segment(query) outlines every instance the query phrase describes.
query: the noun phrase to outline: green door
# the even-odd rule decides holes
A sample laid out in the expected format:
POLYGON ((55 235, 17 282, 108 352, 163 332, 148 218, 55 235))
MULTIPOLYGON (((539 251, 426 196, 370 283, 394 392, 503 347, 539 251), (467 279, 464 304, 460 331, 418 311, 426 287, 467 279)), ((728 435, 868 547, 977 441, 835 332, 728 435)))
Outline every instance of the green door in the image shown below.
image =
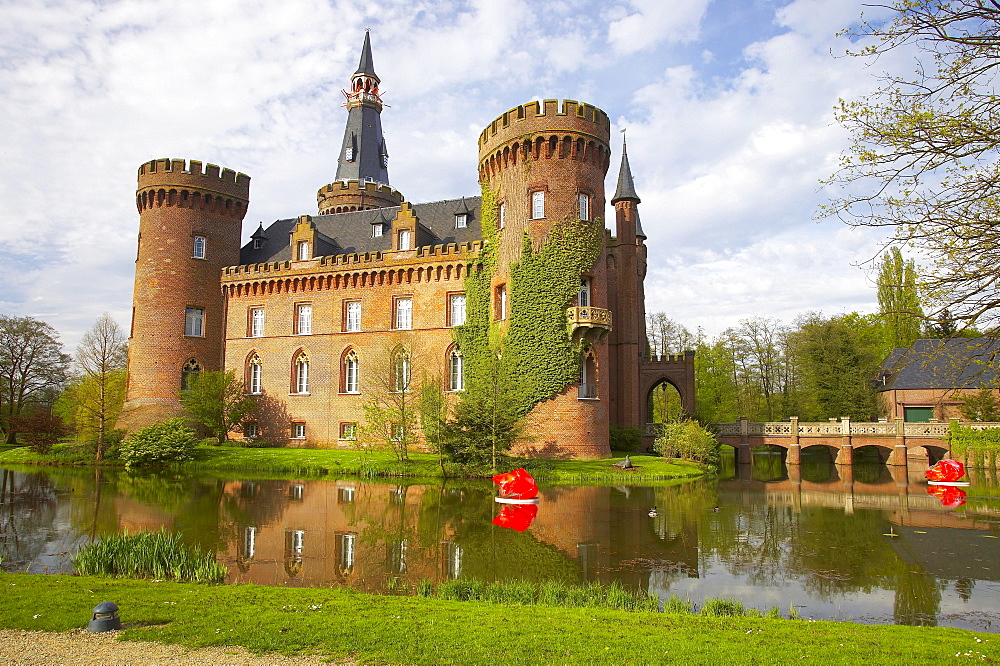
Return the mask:
POLYGON ((933 407, 904 407, 904 418, 905 422, 929 422, 933 417, 933 407))

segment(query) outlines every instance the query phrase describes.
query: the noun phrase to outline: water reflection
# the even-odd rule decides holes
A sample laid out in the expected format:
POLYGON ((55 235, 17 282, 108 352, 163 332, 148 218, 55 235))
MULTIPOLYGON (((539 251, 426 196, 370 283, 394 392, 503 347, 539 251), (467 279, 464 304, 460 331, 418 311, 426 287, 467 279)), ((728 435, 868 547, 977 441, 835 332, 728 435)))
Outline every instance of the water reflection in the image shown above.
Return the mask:
POLYGON ((664 487, 559 487, 544 489, 530 524, 522 532, 496 525, 503 509, 493 501, 494 488, 488 481, 437 485, 361 482, 355 479, 321 481, 235 480, 58 469, 35 473, 0 470, 0 550, 7 570, 67 571, 69 554, 80 544, 114 531, 164 528, 182 532, 188 542, 216 550, 230 571, 230 580, 293 586, 344 585, 378 592, 413 587, 423 579, 438 581, 458 578, 618 582, 666 598, 672 593, 699 603, 706 597, 735 597, 754 607, 787 609, 793 603, 805 617, 911 624, 939 624, 999 630, 1000 621, 1000 496, 996 472, 973 474, 965 506, 948 508, 928 493, 921 474, 877 464, 840 467, 804 451, 802 465, 785 466, 780 455, 755 455, 749 467, 724 460, 720 478, 664 487))

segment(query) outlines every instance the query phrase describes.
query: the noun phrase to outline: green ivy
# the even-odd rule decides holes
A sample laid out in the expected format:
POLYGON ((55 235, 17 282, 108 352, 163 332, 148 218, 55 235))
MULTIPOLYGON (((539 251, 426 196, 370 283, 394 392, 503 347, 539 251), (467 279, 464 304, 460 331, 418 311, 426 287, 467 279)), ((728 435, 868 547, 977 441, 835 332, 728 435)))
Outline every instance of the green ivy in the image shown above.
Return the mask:
POLYGON ((543 244, 536 250, 525 235, 520 261, 510 268, 509 298, 511 315, 505 332, 491 319, 491 281, 497 270, 497 226, 498 204, 495 195, 485 183, 482 187, 481 222, 484 244, 480 255, 481 271, 469 273, 465 281, 467 313, 466 324, 456 329, 456 340, 462 351, 469 383, 467 393, 475 390, 476 377, 484 377, 496 371, 497 357, 501 355, 503 373, 513 375, 507 378, 518 385, 515 397, 518 412, 525 414, 538 403, 550 399, 576 380, 579 372, 580 347, 572 342, 567 324, 566 309, 579 289, 581 274, 593 267, 603 248, 605 233, 602 219, 589 222, 567 220, 556 224, 543 244))

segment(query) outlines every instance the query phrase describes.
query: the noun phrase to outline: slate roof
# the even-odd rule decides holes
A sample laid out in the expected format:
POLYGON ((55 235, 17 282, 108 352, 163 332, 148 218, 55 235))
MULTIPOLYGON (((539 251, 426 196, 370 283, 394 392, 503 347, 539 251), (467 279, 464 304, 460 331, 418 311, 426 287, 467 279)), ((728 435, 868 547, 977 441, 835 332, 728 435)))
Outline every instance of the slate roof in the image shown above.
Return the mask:
POLYGON ((980 338, 924 339, 916 340, 911 347, 894 349, 880 365, 878 391, 913 389, 951 389, 955 388, 974 389, 986 387, 1000 387, 1000 338, 980 337, 980 338))
POLYGON ((636 193, 627 155, 627 149, 623 140, 623 152, 617 185, 615 193, 611 200, 612 205, 621 200, 632 200, 638 203, 642 202, 636 193))
MULTIPOLYGON (((318 232, 314 256, 349 254, 377 251, 389 251, 391 247, 391 222, 401 208, 394 207, 325 215, 311 216, 318 232), (373 223, 383 224, 383 236, 373 238, 373 223)), ((414 247, 453 243, 465 243, 481 240, 480 213, 481 197, 475 196, 412 205, 419 222, 414 247), (467 210, 467 228, 456 229, 455 214, 467 210)), ((293 260, 290 236, 297 222, 297 217, 276 221, 254 233, 253 238, 262 238, 262 248, 254 249, 252 240, 241 248, 240 265, 278 261, 293 260)))

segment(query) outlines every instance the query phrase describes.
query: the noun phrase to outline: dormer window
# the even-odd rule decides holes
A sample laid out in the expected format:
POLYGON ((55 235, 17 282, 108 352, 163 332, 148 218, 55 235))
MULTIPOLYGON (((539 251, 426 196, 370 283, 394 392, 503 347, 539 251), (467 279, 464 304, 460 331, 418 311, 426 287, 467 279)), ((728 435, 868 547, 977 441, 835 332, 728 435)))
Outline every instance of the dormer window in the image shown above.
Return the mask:
POLYGON ((408 230, 401 230, 398 235, 399 243, 399 250, 403 251, 412 249, 412 232, 408 230))
POLYGON ((382 223, 372 224, 372 237, 375 238, 382 237, 384 229, 382 223))
POLYGON ((257 249, 261 249, 263 245, 263 239, 259 238, 254 238, 252 241, 252 248, 256 250, 257 249))
POLYGON ((389 160, 388 154, 387 156, 383 154, 382 157, 382 163, 384 168, 387 168, 389 160))
POLYGON ((297 259, 300 261, 308 260, 310 257, 310 251, 309 242, 305 241, 299 241, 297 244, 297 259))
POLYGON ((462 229, 467 228, 468 218, 467 214, 461 213, 463 214, 455 214, 455 229, 462 229))
POLYGON ((345 150, 345 161, 354 161, 354 147, 348 146, 345 150))

